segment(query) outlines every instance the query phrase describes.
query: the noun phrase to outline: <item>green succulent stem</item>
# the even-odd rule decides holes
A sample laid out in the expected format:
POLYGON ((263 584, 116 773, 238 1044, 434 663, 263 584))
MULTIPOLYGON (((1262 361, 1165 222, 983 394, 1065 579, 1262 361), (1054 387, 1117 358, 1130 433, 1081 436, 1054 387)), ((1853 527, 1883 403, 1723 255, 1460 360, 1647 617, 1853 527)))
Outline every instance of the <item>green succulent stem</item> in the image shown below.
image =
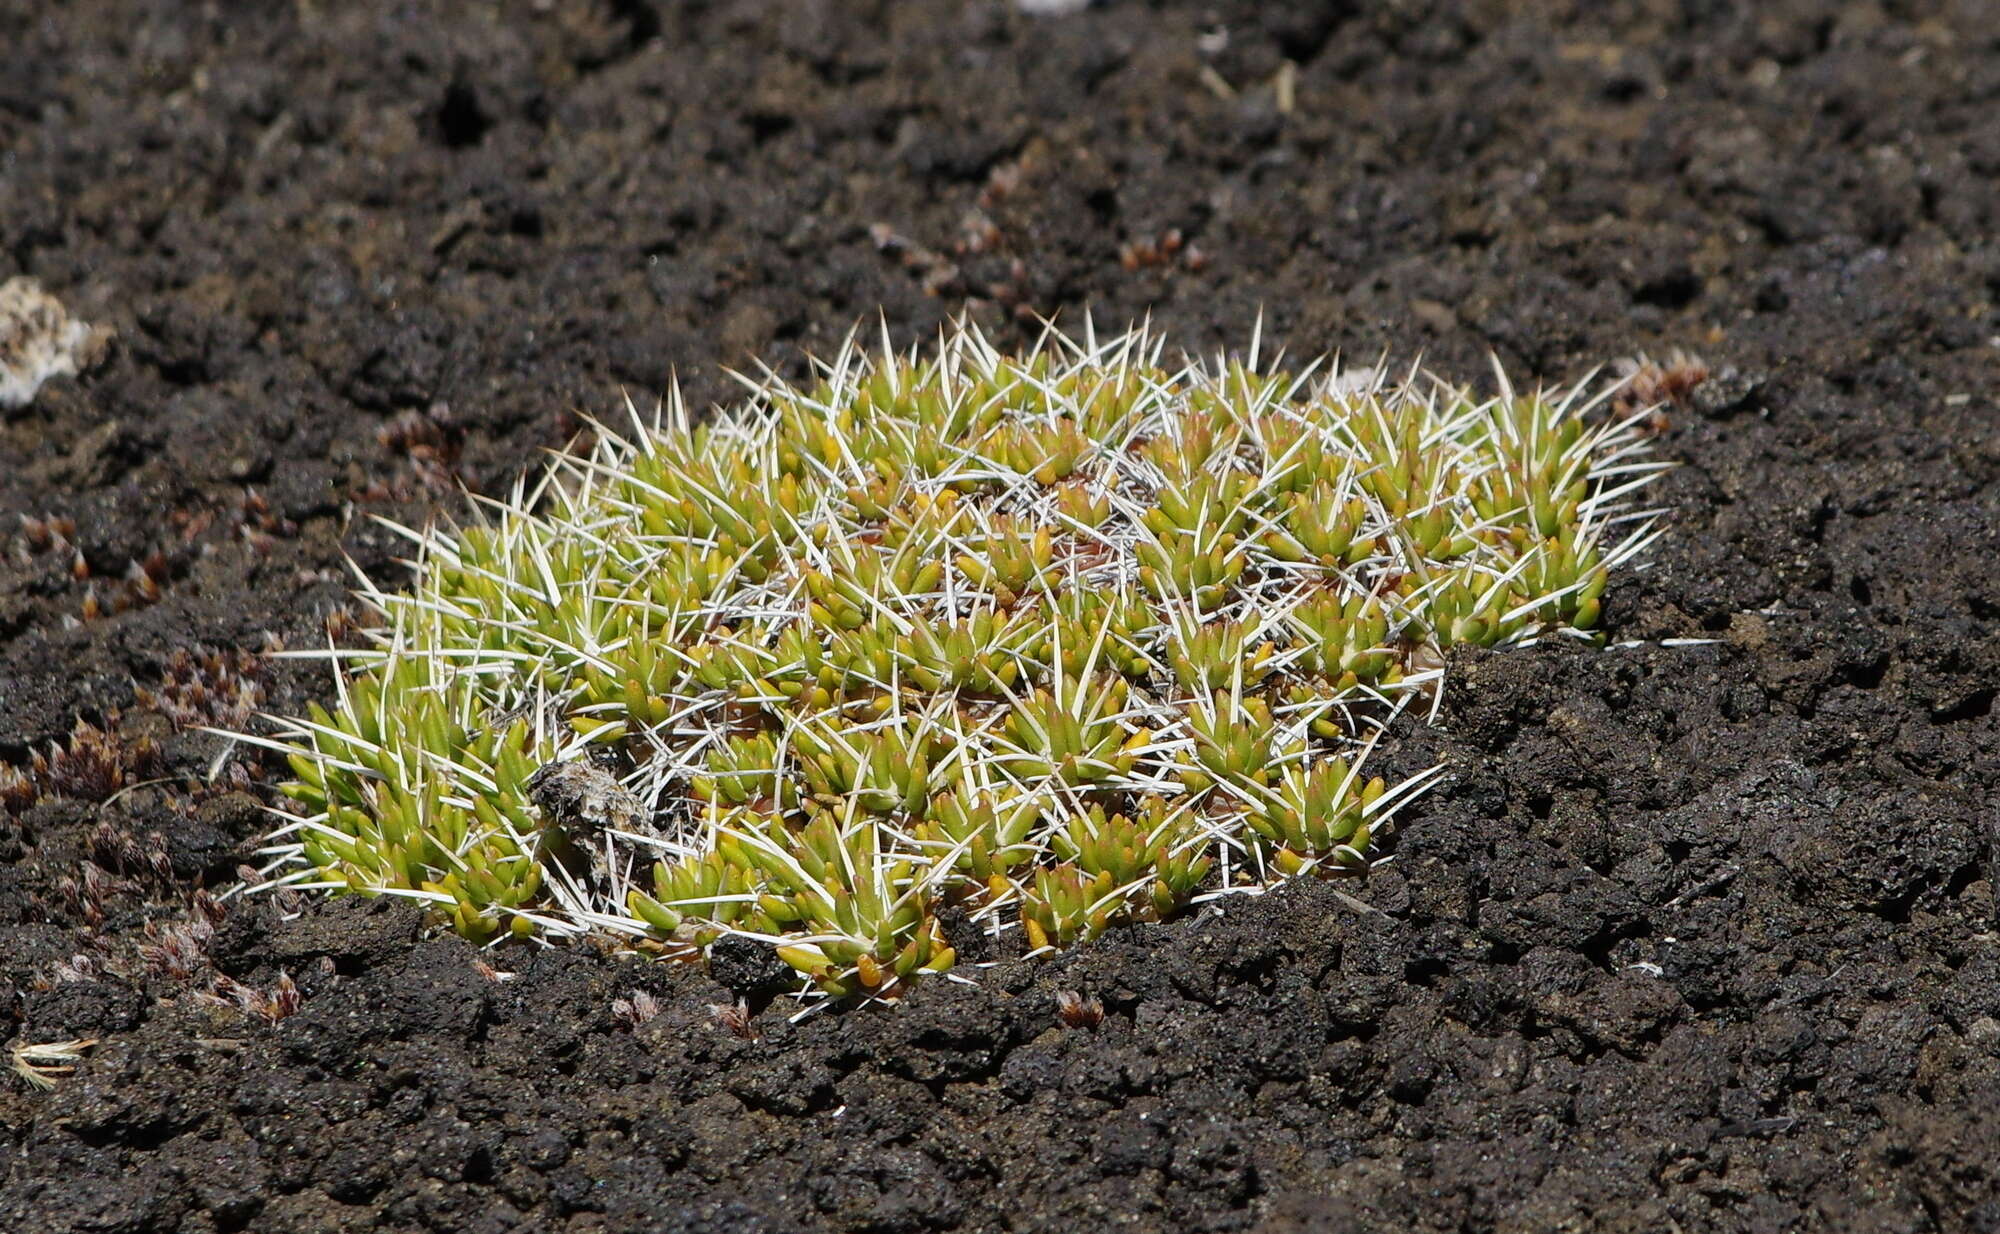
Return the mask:
POLYGON ((757 940, 822 996, 887 999, 956 963, 945 909, 1040 949, 1168 919, 1205 897, 1256 891, 1281 878, 1362 868, 1426 775, 1393 786, 1363 768, 1387 716, 1438 680, 1444 650, 1596 635, 1610 579, 1654 534, 1625 505, 1651 474, 1635 420, 1610 421, 1585 388, 1484 397, 1417 371, 1263 368, 1256 358, 1169 363, 1155 335, 1048 337, 1023 355, 1004 355, 971 326, 953 325, 930 353, 870 353, 851 342, 801 385, 767 376, 741 404, 697 422, 677 398, 490 504, 474 526, 406 532, 420 550, 408 589, 364 588, 379 617, 367 647, 335 655, 334 699, 259 741, 286 754, 293 819, 274 841, 294 866, 275 882, 416 899, 467 938, 611 934, 659 953, 695 958, 727 935, 757 940))

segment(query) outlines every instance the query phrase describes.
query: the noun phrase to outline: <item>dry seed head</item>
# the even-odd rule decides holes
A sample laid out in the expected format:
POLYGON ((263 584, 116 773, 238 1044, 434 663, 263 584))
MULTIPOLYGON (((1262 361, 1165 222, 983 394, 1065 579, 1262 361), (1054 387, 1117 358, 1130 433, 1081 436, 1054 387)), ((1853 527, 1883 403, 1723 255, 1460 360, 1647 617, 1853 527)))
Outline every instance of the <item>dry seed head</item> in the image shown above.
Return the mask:
POLYGON ((1001 355, 971 326, 957 326, 930 356, 846 345, 804 386, 763 373, 743 403, 697 426, 677 396, 624 437, 608 430, 463 528, 416 530, 413 590, 363 589, 379 620, 365 647, 334 651, 336 700, 261 742, 289 755, 296 815, 272 850, 296 865, 279 883, 415 897, 468 937, 616 935, 666 955, 696 955, 723 933, 757 939, 821 994, 888 999, 956 962, 938 915, 952 907, 990 930, 1022 929, 1030 946, 1059 945, 1303 872, 1354 868, 1432 773, 1392 786, 1362 771, 1382 724, 1438 680, 1445 650, 1591 630, 1611 571, 1650 542, 1651 516, 1627 505, 1654 472, 1636 417, 1614 418, 1583 389, 1480 397, 1418 371, 1263 368, 1254 341, 1247 361, 1169 361, 1157 336, 1048 335, 1025 356, 1001 355))
POLYGON ((660 1006, 652 995, 642 990, 633 990, 628 996, 614 999, 612 1005, 613 1014, 630 1027, 637 1028, 654 1019, 660 1013, 660 1006))
POLYGON ((53 1089, 61 1078, 73 1073, 87 1052, 98 1043, 96 1039, 77 1039, 57 1042, 16 1044, 9 1048, 14 1072, 34 1088, 44 1090, 53 1089))
POLYGON ((1101 1000, 1093 997, 1087 997, 1073 990, 1059 990, 1055 996, 1059 1018, 1065 1026, 1076 1028, 1094 1028, 1102 1023, 1105 1013, 1101 1000))
POLYGON ((233 1007, 262 1019, 268 1024, 275 1025, 296 1012, 302 1000, 302 993, 287 971, 281 969, 273 988, 268 992, 259 990, 220 973, 216 976, 211 990, 200 994, 201 998, 212 1005, 233 1007))
POLYGON ((709 1010, 717 1025, 734 1036, 751 1041, 759 1040, 761 1035, 756 1026, 748 1002, 740 997, 731 1003, 710 1004, 709 1010))

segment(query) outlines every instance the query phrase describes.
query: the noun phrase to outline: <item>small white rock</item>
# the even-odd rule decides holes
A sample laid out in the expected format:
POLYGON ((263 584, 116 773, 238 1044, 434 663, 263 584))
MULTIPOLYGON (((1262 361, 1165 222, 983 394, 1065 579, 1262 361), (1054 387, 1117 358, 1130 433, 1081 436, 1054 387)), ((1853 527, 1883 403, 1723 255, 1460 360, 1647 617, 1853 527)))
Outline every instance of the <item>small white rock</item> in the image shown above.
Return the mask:
POLYGON ((19 275, 0 286, 0 409, 16 409, 29 405, 44 382, 54 376, 73 376, 95 364, 101 357, 112 332, 72 318, 62 304, 42 290, 37 280, 19 275))

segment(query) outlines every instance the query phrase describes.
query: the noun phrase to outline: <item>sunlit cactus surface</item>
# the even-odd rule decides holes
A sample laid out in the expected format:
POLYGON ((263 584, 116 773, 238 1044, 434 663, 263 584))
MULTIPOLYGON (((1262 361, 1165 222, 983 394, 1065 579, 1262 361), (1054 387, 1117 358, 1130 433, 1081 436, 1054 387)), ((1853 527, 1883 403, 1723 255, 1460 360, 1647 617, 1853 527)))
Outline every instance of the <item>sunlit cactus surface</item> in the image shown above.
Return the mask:
POLYGON ((944 919, 1041 948, 1087 941, 1113 925, 1167 919, 1199 901, 1358 866, 1432 772, 1389 784, 1364 768, 1384 724, 1402 710, 1429 711, 1449 648, 1592 632, 1610 573, 1648 543, 1652 519, 1629 499, 1655 472, 1637 419, 1614 420, 1585 389, 1479 396, 1423 372, 1240 360, 1182 361, 1151 334, 1048 336, 1026 355, 1002 355, 971 327, 952 327, 933 347, 905 355, 849 344, 804 385, 765 375, 741 404, 694 424, 677 400, 570 455, 469 526, 408 533, 419 549, 410 589, 365 588, 380 621, 366 648, 335 652, 334 699, 265 741, 288 752, 292 817, 274 848, 274 882, 420 899, 468 938, 602 934, 690 958, 727 933, 762 941, 818 993, 889 997, 958 961, 944 919))

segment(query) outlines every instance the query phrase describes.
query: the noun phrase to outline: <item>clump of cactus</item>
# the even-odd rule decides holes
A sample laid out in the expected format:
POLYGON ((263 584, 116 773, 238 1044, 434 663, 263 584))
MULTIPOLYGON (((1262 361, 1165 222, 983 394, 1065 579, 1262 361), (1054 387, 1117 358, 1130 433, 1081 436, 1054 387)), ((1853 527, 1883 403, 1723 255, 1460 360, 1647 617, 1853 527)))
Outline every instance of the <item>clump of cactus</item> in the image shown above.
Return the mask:
POLYGON ((1171 363, 1152 334, 1060 336, 1012 357, 961 325, 927 355, 846 346, 805 386, 766 373, 743 403, 698 423, 672 398, 656 419, 557 460, 539 483, 484 507, 479 525, 408 533, 418 548, 411 591, 365 590, 381 620, 368 649, 334 653, 336 698, 265 741, 290 757, 292 817, 274 850, 297 885, 416 898, 472 940, 607 934, 664 954, 694 957, 725 933, 765 941, 809 988, 831 996, 893 997, 921 975, 952 968, 947 910, 1039 948, 1085 941, 1117 923, 1161 921, 1204 899, 1357 867, 1429 773, 1390 786, 1364 766, 1386 717, 1436 687, 1447 649, 1592 634, 1610 571, 1647 544, 1651 520, 1625 503, 1653 473, 1637 418, 1613 419, 1583 389, 1479 397, 1421 372, 1264 367, 1257 360, 1171 363))

